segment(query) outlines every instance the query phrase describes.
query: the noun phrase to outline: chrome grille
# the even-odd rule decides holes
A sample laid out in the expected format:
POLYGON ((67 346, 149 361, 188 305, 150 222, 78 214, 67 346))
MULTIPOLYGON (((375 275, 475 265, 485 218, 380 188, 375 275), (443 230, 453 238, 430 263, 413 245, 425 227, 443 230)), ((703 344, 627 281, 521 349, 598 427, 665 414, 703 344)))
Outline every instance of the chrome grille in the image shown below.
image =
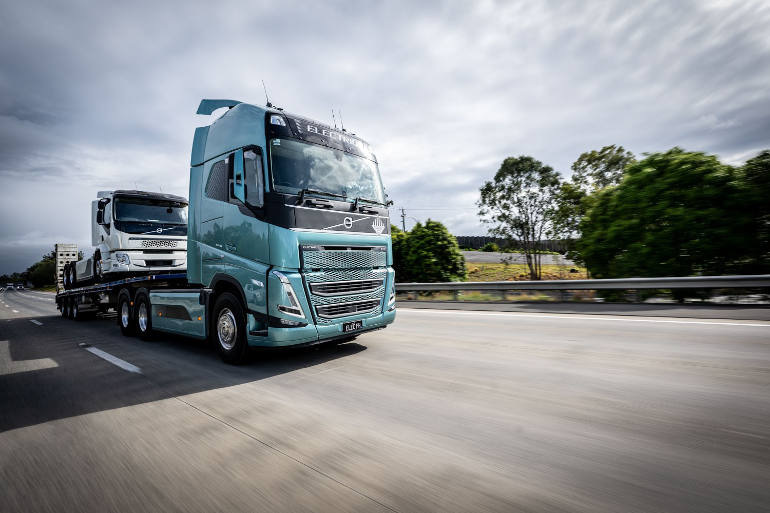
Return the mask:
POLYGON ((324 247, 324 249, 308 250, 302 250, 303 262, 303 268, 308 269, 339 269, 362 268, 384 267, 386 264, 386 256, 385 247, 364 248, 352 247, 350 248, 324 247))
POLYGON ((347 295, 368 292, 378 288, 383 284, 384 279, 374 280, 364 280, 310 283, 310 289, 313 294, 323 296, 330 296, 347 295))
POLYGON ((316 307, 316 310, 319 316, 325 318, 334 318, 348 316, 371 311, 379 307, 381 301, 377 300, 369 300, 367 301, 363 301, 325 305, 316 307))
POLYGON ((178 246, 179 241, 175 240, 151 239, 146 239, 141 241, 141 246, 144 248, 173 248, 178 246))

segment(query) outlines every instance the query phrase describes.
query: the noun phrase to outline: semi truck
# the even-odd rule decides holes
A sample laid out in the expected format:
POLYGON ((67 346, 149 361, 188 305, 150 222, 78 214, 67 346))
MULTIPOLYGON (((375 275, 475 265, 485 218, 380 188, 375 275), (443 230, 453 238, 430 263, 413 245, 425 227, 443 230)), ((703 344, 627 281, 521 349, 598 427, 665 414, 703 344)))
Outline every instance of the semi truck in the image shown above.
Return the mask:
POLYGON ((91 215, 92 245, 95 249, 92 257, 65 264, 63 271, 63 284, 65 289, 130 275, 138 275, 164 271, 185 271, 186 265, 187 202, 185 198, 168 194, 132 190, 98 191, 97 199, 92 202, 91 215))
POLYGON ((157 331, 210 340, 225 362, 236 364, 244 361, 250 347, 299 346, 352 339, 360 334, 386 327, 395 320, 395 288, 387 197, 382 186, 377 160, 370 145, 355 134, 270 106, 264 107, 232 100, 203 99, 196 114, 209 115, 224 108, 228 109, 213 122, 195 130, 191 151, 187 237, 187 267, 185 272, 157 272, 65 290, 55 297, 62 316, 78 320, 111 309, 117 310, 117 322, 122 333, 148 339, 157 331))

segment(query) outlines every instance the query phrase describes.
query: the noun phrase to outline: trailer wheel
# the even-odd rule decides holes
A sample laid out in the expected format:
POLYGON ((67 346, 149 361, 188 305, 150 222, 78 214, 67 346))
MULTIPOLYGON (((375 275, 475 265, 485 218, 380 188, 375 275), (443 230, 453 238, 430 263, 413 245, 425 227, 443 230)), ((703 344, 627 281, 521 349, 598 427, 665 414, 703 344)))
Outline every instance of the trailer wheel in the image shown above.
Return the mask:
POLYGON ((248 355, 248 346, 246 338, 246 326, 244 309, 236 296, 228 292, 223 292, 216 300, 213 312, 210 334, 212 341, 224 362, 235 365, 243 363, 248 355))
POLYGON ((152 323, 151 306, 148 297, 145 293, 138 293, 135 299, 134 315, 136 331, 139 337, 143 340, 152 340, 152 323))
POLYGON ((130 294, 126 291, 122 291, 119 296, 117 308, 117 322, 120 327, 121 333, 125 336, 134 336, 136 329, 134 318, 132 314, 132 308, 130 294))
POLYGON ((74 319, 73 314, 74 297, 69 297, 67 300, 67 315, 68 319, 74 319))
POLYGON ((70 288, 69 283, 69 263, 65 263, 62 270, 62 280, 64 289, 67 290, 70 288))
POLYGON ((66 299, 62 299, 59 305, 60 312, 62 317, 65 318, 67 317, 66 307, 66 303, 67 303, 66 299))
POLYGON ((72 303, 71 312, 72 319, 76 321, 82 321, 83 319, 83 314, 80 312, 79 305, 77 298, 74 298, 72 303))

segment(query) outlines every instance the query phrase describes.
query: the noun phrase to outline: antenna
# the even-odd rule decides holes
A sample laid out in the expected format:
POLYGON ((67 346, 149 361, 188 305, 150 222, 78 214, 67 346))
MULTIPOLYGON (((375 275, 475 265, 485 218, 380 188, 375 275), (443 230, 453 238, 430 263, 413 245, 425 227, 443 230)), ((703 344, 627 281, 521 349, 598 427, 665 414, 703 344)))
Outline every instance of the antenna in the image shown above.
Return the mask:
POLYGON ((334 113, 333 107, 331 110, 334 124, 334 128, 337 129, 336 120, 334 113))
POLYGON ((344 123, 342 118, 341 109, 338 109, 338 113, 340 118, 341 128, 344 133, 346 131, 344 127, 344 123))
POLYGON ((262 80, 263 88, 265 93, 266 99, 266 106, 269 108, 274 106, 270 103, 267 91, 264 80, 262 80))

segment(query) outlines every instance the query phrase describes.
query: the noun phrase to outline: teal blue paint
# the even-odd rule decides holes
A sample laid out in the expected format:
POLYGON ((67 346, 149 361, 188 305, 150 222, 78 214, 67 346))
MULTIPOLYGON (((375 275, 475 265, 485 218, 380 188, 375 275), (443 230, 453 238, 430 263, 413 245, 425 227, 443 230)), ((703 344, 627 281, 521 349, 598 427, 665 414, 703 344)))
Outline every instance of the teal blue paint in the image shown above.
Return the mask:
MULTIPOLYGON (((227 158, 234 158, 231 164, 234 176, 233 194, 244 202, 243 175, 243 149, 252 146, 261 148, 263 183, 267 193, 270 189, 267 160, 268 151, 265 133, 265 116, 267 112, 281 114, 277 110, 241 103, 234 100, 202 100, 198 113, 210 114, 220 107, 231 107, 209 126, 196 129, 191 153, 189 226, 188 231, 188 282, 211 288, 213 277, 219 273, 232 278, 240 284, 246 300, 248 331, 247 342, 254 346, 281 346, 316 342, 342 336, 342 322, 361 319, 365 329, 384 327, 395 319, 395 311, 386 311, 395 273, 388 267, 381 305, 376 311, 315 324, 311 306, 300 269, 299 246, 303 244, 345 246, 386 246, 386 266, 393 266, 390 235, 361 234, 281 228, 244 214, 238 205, 208 198, 205 194, 206 184, 213 167, 227 158), (298 318, 278 309, 278 305, 291 305, 287 289, 270 269, 281 271, 289 281, 305 318, 298 318), (269 317, 306 323, 306 326, 281 328, 268 326, 265 320, 269 317), (253 331, 263 333, 266 328, 268 336, 254 335, 253 331)), ((153 323, 162 330, 201 336, 201 332, 179 320, 165 319, 157 321, 153 323)), ((191 297, 180 303, 175 292, 168 297, 157 296, 161 304, 183 304, 192 311, 202 307, 191 297)))
POLYGON ((157 289, 150 292, 151 313, 153 329, 179 334, 201 339, 205 338, 205 325, 206 319, 204 306, 199 304, 200 292, 165 292, 161 289, 157 289), (187 311, 190 320, 170 318, 158 315, 162 306, 181 306, 187 311))
POLYGON ((203 163, 207 137, 209 129, 209 127, 198 127, 195 131, 192 149, 191 152, 191 166, 197 166, 203 163))
POLYGON ((242 102, 236 100, 222 99, 204 99, 200 103, 196 114, 208 115, 212 114, 216 110, 225 107, 233 107, 237 105, 242 102))

